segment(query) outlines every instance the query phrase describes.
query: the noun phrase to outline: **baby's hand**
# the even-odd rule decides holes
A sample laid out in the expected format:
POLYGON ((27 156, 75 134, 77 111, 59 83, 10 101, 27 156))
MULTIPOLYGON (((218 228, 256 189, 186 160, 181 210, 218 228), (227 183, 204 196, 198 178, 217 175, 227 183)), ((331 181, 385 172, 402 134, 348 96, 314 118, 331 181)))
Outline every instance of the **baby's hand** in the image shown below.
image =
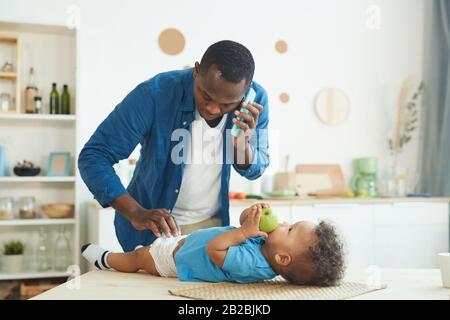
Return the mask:
POLYGON ((240 223, 242 226, 244 222, 247 218, 249 213, 253 211, 252 210, 260 208, 269 208, 270 206, 269 204, 265 203, 257 203, 248 208, 244 209, 240 216, 240 223))
POLYGON ((262 211, 261 206, 256 205, 251 207, 249 211, 247 211, 247 215, 241 227, 241 230, 243 234, 246 238, 251 238, 256 237, 263 236, 267 238, 268 237, 267 233, 263 232, 259 230, 259 224, 260 220, 261 212, 262 211))

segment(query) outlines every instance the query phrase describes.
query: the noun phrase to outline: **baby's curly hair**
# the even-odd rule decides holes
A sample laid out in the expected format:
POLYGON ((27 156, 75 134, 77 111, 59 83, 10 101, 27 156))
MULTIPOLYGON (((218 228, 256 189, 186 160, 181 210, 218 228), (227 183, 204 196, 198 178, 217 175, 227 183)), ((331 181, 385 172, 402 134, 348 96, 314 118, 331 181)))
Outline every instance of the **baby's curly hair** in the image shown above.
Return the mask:
POLYGON ((345 272, 345 259, 344 246, 333 225, 322 220, 314 230, 318 240, 316 245, 309 250, 309 255, 311 260, 315 267, 315 273, 312 279, 313 283, 318 285, 331 286, 338 284, 343 277, 345 272))
POLYGON ((320 221, 318 225, 313 229, 316 236, 316 240, 313 246, 310 247, 308 251, 295 258, 287 274, 283 275, 287 280, 296 284, 307 285, 333 286, 338 285, 345 272, 345 259, 344 246, 333 225, 325 221, 320 221))

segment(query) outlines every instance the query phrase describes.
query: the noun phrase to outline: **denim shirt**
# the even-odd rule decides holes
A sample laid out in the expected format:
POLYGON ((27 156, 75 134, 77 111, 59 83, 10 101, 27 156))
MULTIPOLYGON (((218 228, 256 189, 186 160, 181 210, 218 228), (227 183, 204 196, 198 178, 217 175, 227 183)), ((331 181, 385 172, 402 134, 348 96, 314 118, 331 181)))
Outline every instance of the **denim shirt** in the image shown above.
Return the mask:
MULTIPOLYGON (((164 208, 171 211, 175 205, 183 176, 185 158, 180 162, 173 162, 171 156, 175 146, 187 142, 182 139, 176 140, 172 134, 177 129, 189 130, 195 115, 194 84, 193 69, 161 73, 140 84, 127 95, 98 127, 80 152, 78 159, 78 167, 83 180, 94 197, 104 209, 116 198, 127 193, 131 196, 145 209, 164 208), (134 174, 126 190, 112 167, 120 160, 127 159, 138 144, 141 144, 140 156, 137 162, 134 174)), ((265 107, 259 116, 257 129, 250 140, 250 145, 253 151, 253 161, 249 167, 242 169, 233 163, 233 149, 230 131, 233 117, 228 117, 223 135, 223 154, 224 160, 222 166, 220 196, 220 209, 223 225, 229 225, 229 203, 228 194, 231 165, 242 176, 250 180, 258 179, 269 164, 267 129, 268 123, 268 100, 266 91, 254 81, 251 85, 256 92, 255 101, 265 107)), ((125 252, 134 250, 137 245, 147 245, 153 242, 156 238, 150 230, 139 231, 134 228, 128 219, 116 211, 114 223, 118 240, 125 252)), ((188 153, 180 151, 181 157, 188 153)))

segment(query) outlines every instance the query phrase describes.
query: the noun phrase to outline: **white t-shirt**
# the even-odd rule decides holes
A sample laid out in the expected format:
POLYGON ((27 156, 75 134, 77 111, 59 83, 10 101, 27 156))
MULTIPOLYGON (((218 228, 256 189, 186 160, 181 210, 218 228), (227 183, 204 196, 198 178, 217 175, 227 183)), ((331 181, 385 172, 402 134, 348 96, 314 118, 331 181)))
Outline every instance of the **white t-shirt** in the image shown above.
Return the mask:
POLYGON ((185 225, 199 222, 208 219, 218 213, 220 206, 220 196, 223 148, 223 132, 228 114, 224 115, 219 123, 216 127, 211 128, 205 120, 196 109, 195 118, 191 125, 191 147, 187 151, 187 159, 191 159, 186 162, 178 197, 172 212, 172 214, 179 225, 185 225))

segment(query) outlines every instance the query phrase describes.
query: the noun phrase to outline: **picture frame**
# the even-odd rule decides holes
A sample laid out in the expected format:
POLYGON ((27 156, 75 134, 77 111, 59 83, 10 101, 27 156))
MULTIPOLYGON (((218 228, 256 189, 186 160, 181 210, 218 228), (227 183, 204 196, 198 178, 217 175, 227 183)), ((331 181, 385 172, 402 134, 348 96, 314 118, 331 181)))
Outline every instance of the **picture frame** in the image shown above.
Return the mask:
POLYGON ((48 159, 47 174, 47 176, 69 176, 71 161, 71 153, 69 152, 50 152, 48 159))

